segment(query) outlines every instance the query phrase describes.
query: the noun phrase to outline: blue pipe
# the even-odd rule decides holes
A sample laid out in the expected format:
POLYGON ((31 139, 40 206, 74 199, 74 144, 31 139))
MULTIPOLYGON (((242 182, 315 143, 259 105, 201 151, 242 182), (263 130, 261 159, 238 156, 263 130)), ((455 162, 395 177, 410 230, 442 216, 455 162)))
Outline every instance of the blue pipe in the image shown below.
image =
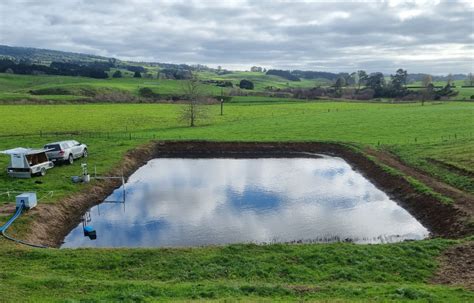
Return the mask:
POLYGON ((22 203, 18 208, 17 206, 16 212, 4 225, 0 227, 0 232, 2 232, 6 230, 21 214, 24 208, 24 204, 22 203))
POLYGON ((39 248, 47 248, 47 246, 44 246, 30 243, 20 240, 14 238, 6 234, 6 231, 10 226, 21 214, 24 208, 24 203, 20 203, 22 204, 17 208, 15 213, 4 225, 0 227, 0 233, 6 238, 12 241, 29 246, 39 248))

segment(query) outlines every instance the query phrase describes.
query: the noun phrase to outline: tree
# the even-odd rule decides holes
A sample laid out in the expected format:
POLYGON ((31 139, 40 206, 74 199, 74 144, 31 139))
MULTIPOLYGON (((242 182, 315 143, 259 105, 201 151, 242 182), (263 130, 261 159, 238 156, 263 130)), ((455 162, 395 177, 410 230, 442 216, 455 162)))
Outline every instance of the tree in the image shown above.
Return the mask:
POLYGON ((181 120, 186 121, 190 127, 195 127, 197 121, 207 119, 207 109, 203 103, 204 99, 204 95, 202 86, 198 79, 193 75, 192 78, 186 81, 183 87, 183 91, 186 97, 186 101, 181 114, 181 120))
POLYGON ((402 69, 398 69, 395 75, 391 75, 391 84, 396 91, 400 91, 404 90, 404 85, 406 85, 407 79, 407 71, 402 69))
POLYGON ((383 96, 383 91, 385 87, 385 81, 384 76, 381 72, 377 72, 371 74, 367 77, 366 86, 374 91, 374 97, 379 97, 383 96))
POLYGON ((340 97, 342 96, 342 88, 345 84, 345 81, 343 77, 341 77, 337 79, 334 85, 335 91, 335 96, 339 98, 340 97))
POLYGON ((254 85, 253 82, 244 79, 240 81, 239 86, 242 89, 247 89, 252 90, 254 89, 254 85))
POLYGON ((426 75, 424 75, 422 81, 422 86, 426 88, 428 87, 428 85, 432 84, 432 76, 428 74, 426 75))
POLYGON ((453 77, 451 73, 447 75, 447 83, 446 87, 447 86, 451 87, 453 79, 453 77))
POLYGON ((454 91, 449 81, 448 82, 445 87, 444 87, 441 89, 436 91, 434 95, 434 99, 438 100, 444 97, 449 97, 454 96, 458 94, 458 92, 454 91))
POLYGON ((122 78, 122 72, 120 70, 116 70, 113 74, 112 77, 115 78, 122 78))
POLYGON ((135 71, 134 74, 134 76, 132 77, 137 78, 141 78, 142 77, 140 72, 139 71, 135 71))
POLYGON ((434 85, 431 83, 430 83, 426 85, 422 92, 422 96, 421 103, 423 107, 426 100, 431 100, 434 98, 434 94, 435 90, 434 85))
POLYGON ((338 79, 341 78, 342 78, 343 82, 342 86, 347 86, 351 84, 352 83, 352 79, 350 74, 348 73, 339 73, 338 75, 338 79))
POLYGON ((300 78, 291 73, 289 70, 279 70, 271 69, 266 72, 267 75, 273 75, 278 76, 291 81, 300 81, 300 78))
POLYGON ((143 97, 148 98, 158 99, 159 98, 159 94, 154 93, 152 89, 148 87, 143 87, 138 90, 138 92, 139 96, 143 97))
POLYGON ((364 83, 365 85, 368 78, 368 77, 367 73, 363 70, 359 70, 358 72, 357 70, 357 76, 358 92, 364 83))
POLYGON ((358 84, 358 74, 356 72, 352 72, 350 75, 351 81, 351 83, 355 85, 356 84, 358 84))

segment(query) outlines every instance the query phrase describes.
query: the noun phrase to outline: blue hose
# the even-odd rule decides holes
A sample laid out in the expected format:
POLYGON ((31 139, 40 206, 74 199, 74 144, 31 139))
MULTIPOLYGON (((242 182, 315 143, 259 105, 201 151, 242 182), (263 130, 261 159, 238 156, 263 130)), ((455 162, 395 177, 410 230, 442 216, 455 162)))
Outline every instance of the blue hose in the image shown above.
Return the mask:
POLYGON ((21 214, 24 208, 24 204, 22 203, 18 208, 17 206, 16 212, 4 225, 0 227, 0 232, 2 232, 8 228, 21 214))
POLYGON ((6 234, 6 231, 10 226, 21 214, 24 208, 24 203, 21 203, 21 204, 17 209, 15 213, 4 225, 0 227, 0 231, 3 236, 8 239, 15 242, 29 246, 39 248, 47 248, 47 246, 44 246, 30 243, 20 240, 14 238, 6 234))

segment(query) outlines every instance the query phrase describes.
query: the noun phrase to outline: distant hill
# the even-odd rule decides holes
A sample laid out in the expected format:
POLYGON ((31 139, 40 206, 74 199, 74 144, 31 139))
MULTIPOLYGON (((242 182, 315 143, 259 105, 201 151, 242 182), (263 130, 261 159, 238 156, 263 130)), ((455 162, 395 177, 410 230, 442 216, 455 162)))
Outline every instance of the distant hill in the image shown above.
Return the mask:
MULTIPOLYGON (((0 59, 8 59, 20 63, 28 65, 36 64, 49 66, 51 63, 56 62, 82 64, 100 63, 101 64, 105 63, 109 64, 113 67, 122 68, 130 70, 139 67, 158 67, 166 69, 204 71, 216 71, 216 70, 203 65, 196 65, 176 64, 153 62, 141 62, 123 61, 115 58, 99 56, 87 54, 35 48, 25 47, 15 47, 4 45, 0 45, 0 59)), ((139 72, 145 72, 143 69, 139 72)))
POLYGON ((44 64, 48 64, 52 62, 92 62, 97 61, 101 62, 118 61, 117 59, 87 54, 59 51, 54 50, 33 48, 25 47, 13 47, 4 45, 0 45, 0 57, 8 58, 17 61, 27 61, 33 63, 44 64))
MULTIPOLYGON (((163 74, 167 74, 169 78, 175 79, 177 74, 187 71, 195 71, 199 72, 204 71, 214 72, 220 75, 232 72, 231 71, 216 69, 199 64, 195 65, 162 63, 156 62, 137 62, 123 61, 113 58, 88 54, 27 47, 15 47, 4 45, 0 45, 0 59, 6 58, 21 64, 26 65, 38 64, 49 66, 52 62, 74 63, 84 65, 90 65, 94 63, 102 64, 106 64, 111 67, 122 68, 129 70, 133 68, 142 67, 150 68, 157 67, 163 69, 163 74)), ((300 79, 321 79, 333 81, 342 76, 347 76, 350 74, 344 73, 336 73, 317 71, 287 70, 274 70, 272 69, 266 72, 267 75, 275 75, 287 80, 294 81, 300 81, 300 79)), ((467 75, 461 74, 448 75, 433 75, 433 81, 445 81, 449 78, 452 80, 463 80, 467 79, 467 75)), ((408 82, 421 81, 425 75, 421 73, 408 73, 408 82)), ((144 70, 139 72, 146 72, 144 70)))

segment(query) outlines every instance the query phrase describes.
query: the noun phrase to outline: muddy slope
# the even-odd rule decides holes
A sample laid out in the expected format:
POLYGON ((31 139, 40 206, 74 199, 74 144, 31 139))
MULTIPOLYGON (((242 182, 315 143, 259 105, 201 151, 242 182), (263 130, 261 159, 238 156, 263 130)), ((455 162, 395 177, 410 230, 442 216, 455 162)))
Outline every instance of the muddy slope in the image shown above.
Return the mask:
MULTIPOLYGON (((328 143, 257 143, 235 142, 207 142, 203 141, 181 142, 154 142, 131 151, 126 154, 121 166, 111 171, 109 175, 119 175, 124 174, 127 178, 137 169, 153 158, 163 157, 204 158, 229 157, 243 158, 272 157, 298 157, 311 156, 303 153, 319 153, 336 156, 343 158, 406 209, 436 236, 440 236, 456 238, 474 233, 474 227, 465 223, 473 216, 466 208, 459 208, 455 205, 445 205, 429 196, 417 193, 403 178, 390 175, 361 153, 343 145, 328 143)), ((62 241, 69 232, 80 223, 81 216, 86 210, 102 201, 120 184, 118 180, 109 180, 95 183, 89 190, 81 192, 54 205, 39 205, 35 217, 28 240, 34 243, 39 243, 54 247, 60 246, 62 241)), ((383 155, 378 155, 376 151, 371 151, 371 155, 383 160, 383 155)))
POLYGON ((441 265, 435 276, 431 282, 438 284, 443 284, 455 286, 462 286, 474 292, 474 241, 455 246, 445 251, 439 259, 441 265))

